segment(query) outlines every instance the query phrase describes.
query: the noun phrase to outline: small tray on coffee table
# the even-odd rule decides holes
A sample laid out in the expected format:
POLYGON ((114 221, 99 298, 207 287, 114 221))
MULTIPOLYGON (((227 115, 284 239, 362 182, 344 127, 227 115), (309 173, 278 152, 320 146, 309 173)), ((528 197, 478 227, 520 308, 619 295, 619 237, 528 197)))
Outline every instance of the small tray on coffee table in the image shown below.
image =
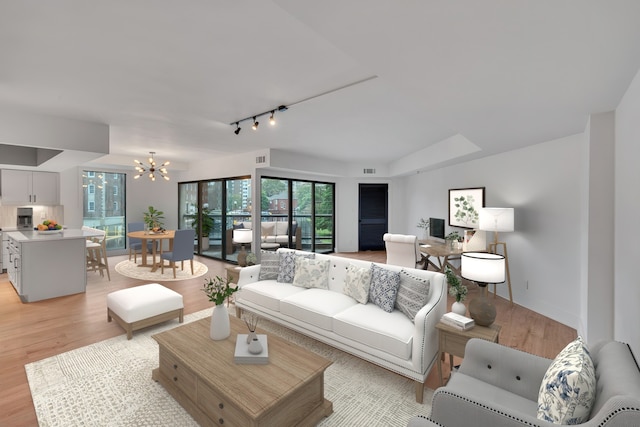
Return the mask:
POLYGON ((255 354, 249 353, 247 344, 246 343, 248 334, 238 334, 237 337, 234 358, 235 363, 240 364, 268 364, 269 360, 268 353, 268 346, 267 335, 261 334, 257 334, 258 339, 262 345, 263 351, 259 354, 255 354))

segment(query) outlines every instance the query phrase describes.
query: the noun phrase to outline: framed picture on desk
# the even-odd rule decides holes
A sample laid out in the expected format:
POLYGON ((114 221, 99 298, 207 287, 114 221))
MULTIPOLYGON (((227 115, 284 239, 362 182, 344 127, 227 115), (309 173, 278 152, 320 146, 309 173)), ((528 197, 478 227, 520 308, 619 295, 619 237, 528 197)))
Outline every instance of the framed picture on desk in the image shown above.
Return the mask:
POLYGON ((474 188, 449 189, 449 225, 451 226, 474 229, 478 227, 479 223, 479 210, 485 206, 485 187, 474 188))

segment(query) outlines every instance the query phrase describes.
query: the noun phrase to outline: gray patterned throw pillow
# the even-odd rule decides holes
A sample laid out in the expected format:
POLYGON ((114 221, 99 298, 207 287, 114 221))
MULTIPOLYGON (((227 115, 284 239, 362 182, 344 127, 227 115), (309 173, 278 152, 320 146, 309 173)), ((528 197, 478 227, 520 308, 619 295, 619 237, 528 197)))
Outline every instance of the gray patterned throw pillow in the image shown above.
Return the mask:
POLYGON ((371 282, 369 294, 369 300, 384 310, 389 313, 393 311, 400 280, 400 274, 384 268, 379 267, 372 263, 371 272, 371 282))
POLYGON ((430 282, 428 279, 420 278, 413 275, 403 269, 400 272, 400 281, 397 295, 395 303, 395 307, 406 315, 409 319, 413 321, 417 312, 429 301, 430 282))
POLYGON ((279 269, 279 257, 277 253, 270 251, 261 251, 261 260, 259 276, 259 280, 277 280, 279 269))

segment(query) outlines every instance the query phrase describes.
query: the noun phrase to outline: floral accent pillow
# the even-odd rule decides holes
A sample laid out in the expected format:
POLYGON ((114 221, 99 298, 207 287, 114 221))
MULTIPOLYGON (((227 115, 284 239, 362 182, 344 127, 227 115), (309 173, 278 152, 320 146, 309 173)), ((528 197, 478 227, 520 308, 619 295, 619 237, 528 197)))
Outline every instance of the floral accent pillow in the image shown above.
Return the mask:
POLYGON ((429 279, 420 278, 413 275, 403 269, 400 272, 400 281, 395 303, 395 307, 403 313, 413 322, 417 313, 429 301, 430 283, 429 279))
POLYGON ((347 269, 345 280, 343 287, 343 292, 344 294, 353 298, 358 302, 365 305, 368 301, 371 278, 371 270, 367 268, 360 268, 352 264, 350 264, 347 269))
POLYGON ((567 345, 554 360, 546 372, 539 390, 537 418, 556 424, 580 424, 588 420, 595 399, 596 389, 596 379, 594 366, 587 347, 582 338, 578 338, 567 345))
POLYGON ((315 254, 311 253, 307 254, 297 254, 292 251, 286 251, 282 252, 279 252, 279 267, 277 279, 277 282, 284 283, 292 283, 295 275, 295 261, 296 257, 315 258, 315 254))
POLYGON ((395 302, 400 280, 400 274, 396 272, 372 264, 371 271, 371 281, 369 293, 369 300, 387 312, 391 313, 394 309, 395 302))
POLYGON ((328 284, 330 261, 328 260, 323 260, 309 259, 301 257, 295 257, 295 273, 292 285, 301 287, 310 288, 328 289, 328 284))
POLYGON ((272 251, 261 251, 261 260, 259 276, 259 280, 277 280, 279 269, 279 258, 278 254, 272 251))

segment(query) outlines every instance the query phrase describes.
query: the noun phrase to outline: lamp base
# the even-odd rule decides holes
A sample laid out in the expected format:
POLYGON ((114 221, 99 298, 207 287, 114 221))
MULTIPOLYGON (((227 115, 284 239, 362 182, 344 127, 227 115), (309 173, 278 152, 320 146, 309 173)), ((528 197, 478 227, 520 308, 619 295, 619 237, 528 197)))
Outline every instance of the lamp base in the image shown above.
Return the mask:
POLYGON ((242 244, 241 249, 241 250, 238 254, 237 261, 239 266, 242 267, 246 267, 247 265, 247 252, 246 252, 244 244, 242 244))
POLYGON ((481 294, 470 302, 469 307, 469 312, 471 317, 475 322, 475 324, 482 326, 489 326, 494 323, 496 316, 496 309, 492 302, 487 298, 485 290, 486 288, 486 284, 478 284, 481 288, 481 294))

